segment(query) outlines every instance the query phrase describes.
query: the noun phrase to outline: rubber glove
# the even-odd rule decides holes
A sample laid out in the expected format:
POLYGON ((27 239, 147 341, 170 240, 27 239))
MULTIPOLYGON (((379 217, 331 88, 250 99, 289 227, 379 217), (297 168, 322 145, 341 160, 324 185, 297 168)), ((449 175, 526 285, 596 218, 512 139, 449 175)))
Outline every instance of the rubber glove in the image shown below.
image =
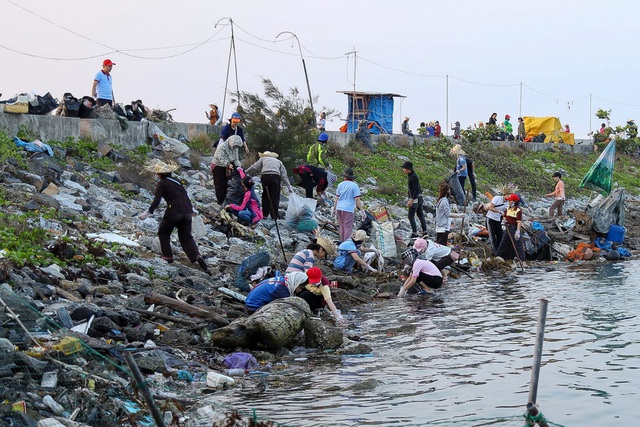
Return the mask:
POLYGON ((151 215, 149 211, 145 211, 145 212, 139 214, 138 217, 139 220, 145 220, 151 215))
POLYGON ((337 324, 342 325, 346 325, 346 322, 344 318, 341 314, 338 314, 335 318, 337 324))
POLYGON ((514 238, 517 240, 519 240, 521 236, 520 232, 518 229, 514 234, 514 238))
POLYGON ((371 266, 369 265, 367 265, 368 271, 371 272, 377 273, 377 270, 371 266))
POLYGON ((401 298, 405 296, 407 292, 403 289, 402 289, 398 292, 397 297, 401 298))
POLYGON ((361 210, 361 221, 365 221, 367 217, 366 212, 365 210, 361 210))

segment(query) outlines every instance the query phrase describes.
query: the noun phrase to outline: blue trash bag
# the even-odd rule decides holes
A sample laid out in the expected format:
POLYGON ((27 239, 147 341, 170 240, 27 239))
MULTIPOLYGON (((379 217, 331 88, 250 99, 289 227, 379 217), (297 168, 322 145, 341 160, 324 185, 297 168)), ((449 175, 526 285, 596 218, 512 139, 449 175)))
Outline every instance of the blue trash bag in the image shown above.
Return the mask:
POLYGON ((603 237, 598 237, 594 239, 594 244, 599 248, 606 251, 610 251, 612 248, 612 242, 607 240, 603 237))
POLYGON ((250 370, 258 367, 258 363, 256 359, 252 354, 248 353, 241 352, 237 352, 226 356, 223 362, 226 367, 230 369, 241 369, 250 370))
POLYGON ((270 255, 266 252, 261 252, 251 255, 244 259, 237 270, 237 277, 234 286, 244 292, 250 291, 249 281, 251 275, 255 274, 259 267, 268 266, 270 263, 270 255))
POLYGON ((629 257, 632 255, 630 251, 625 248, 621 247, 618 247, 617 250, 621 257, 629 257))
POLYGON ((532 227, 532 230, 536 231, 540 230, 544 230, 544 226, 541 223, 537 222, 532 222, 531 229, 532 227))

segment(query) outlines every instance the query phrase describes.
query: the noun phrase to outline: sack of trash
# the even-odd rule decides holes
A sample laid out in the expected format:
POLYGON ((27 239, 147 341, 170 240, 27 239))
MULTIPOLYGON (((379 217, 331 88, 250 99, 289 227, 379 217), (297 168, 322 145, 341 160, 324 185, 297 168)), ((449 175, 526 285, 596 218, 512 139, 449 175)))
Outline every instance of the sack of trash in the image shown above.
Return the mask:
POLYGON ((318 222, 314 217, 317 203, 317 199, 304 198, 294 193, 289 196, 288 206, 285 217, 285 223, 290 227, 299 231, 314 231, 318 226, 318 222))

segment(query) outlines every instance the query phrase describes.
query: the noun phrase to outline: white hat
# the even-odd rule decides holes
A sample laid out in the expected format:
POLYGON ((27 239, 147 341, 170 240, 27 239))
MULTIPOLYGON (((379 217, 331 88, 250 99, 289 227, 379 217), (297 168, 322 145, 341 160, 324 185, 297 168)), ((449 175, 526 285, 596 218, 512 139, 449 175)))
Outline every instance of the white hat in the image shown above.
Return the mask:
POLYGON ((266 151, 262 153, 259 153, 259 157, 269 157, 278 158, 279 156, 277 153, 268 151, 266 151))
POLYGON ((166 163, 158 159, 153 159, 145 163, 144 170, 155 173, 170 173, 178 169, 180 165, 178 165, 172 161, 169 161, 166 163))
POLYGON ((365 231, 361 229, 360 229, 355 232, 354 239, 356 241, 364 241, 369 239, 369 237, 365 231))

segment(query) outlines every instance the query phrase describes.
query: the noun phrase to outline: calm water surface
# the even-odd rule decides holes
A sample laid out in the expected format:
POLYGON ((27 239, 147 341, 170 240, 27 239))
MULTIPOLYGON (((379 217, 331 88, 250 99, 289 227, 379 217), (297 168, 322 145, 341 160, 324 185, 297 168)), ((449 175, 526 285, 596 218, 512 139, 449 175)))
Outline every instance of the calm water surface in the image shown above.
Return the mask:
POLYGON ((373 348, 373 357, 310 356, 306 361, 289 360, 287 370, 267 376, 260 385, 255 378, 242 380, 240 385, 222 396, 216 395, 216 401, 245 411, 255 409, 261 417, 289 425, 314 426, 403 425, 450 425, 454 426, 509 425, 520 426, 527 398, 540 297, 549 299, 538 401, 545 416, 557 426, 634 426, 640 420, 640 261, 612 264, 586 264, 547 269, 543 266, 506 276, 477 274, 473 280, 464 277, 438 292, 437 297, 382 301, 359 312, 351 323, 351 331, 373 348), (379 382, 375 388, 359 391, 347 388, 373 378, 379 382))

